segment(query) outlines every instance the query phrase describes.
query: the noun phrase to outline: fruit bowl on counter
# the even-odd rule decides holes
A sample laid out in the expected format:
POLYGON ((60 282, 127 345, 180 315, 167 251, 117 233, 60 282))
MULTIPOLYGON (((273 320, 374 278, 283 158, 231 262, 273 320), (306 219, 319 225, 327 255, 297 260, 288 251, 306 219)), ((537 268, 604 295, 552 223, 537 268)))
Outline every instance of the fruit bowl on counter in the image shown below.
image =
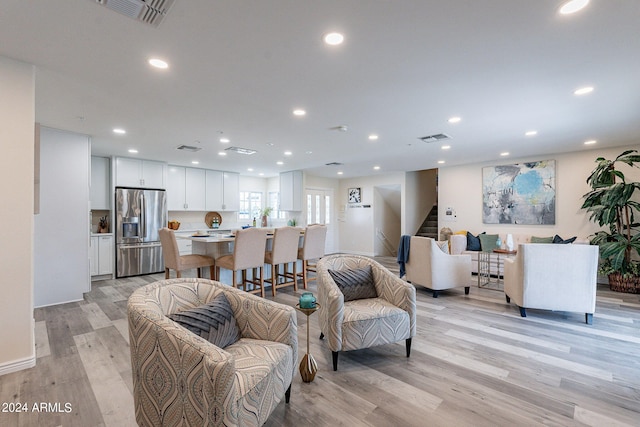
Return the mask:
POLYGON ((180 226, 180 222, 175 220, 173 220, 168 222, 168 228, 172 230, 178 230, 180 226))

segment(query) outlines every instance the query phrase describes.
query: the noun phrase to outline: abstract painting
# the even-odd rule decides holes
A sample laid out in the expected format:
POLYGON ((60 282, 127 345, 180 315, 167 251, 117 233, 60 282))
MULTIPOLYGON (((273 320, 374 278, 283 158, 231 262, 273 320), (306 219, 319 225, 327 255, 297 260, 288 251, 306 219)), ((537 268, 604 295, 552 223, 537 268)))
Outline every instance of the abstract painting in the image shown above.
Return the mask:
POLYGON ((483 168, 483 224, 516 224, 539 225, 555 225, 555 159, 517 164, 487 167, 483 168))

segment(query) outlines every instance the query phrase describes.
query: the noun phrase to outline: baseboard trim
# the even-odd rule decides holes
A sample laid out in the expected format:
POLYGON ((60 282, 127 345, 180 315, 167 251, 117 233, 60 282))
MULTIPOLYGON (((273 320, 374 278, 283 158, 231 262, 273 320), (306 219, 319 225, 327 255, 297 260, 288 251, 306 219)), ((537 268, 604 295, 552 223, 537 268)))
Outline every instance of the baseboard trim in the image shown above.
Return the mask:
POLYGON ((0 376, 11 373, 30 368, 34 367, 36 364, 36 358, 35 354, 24 359, 20 359, 5 363, 0 365, 0 376))

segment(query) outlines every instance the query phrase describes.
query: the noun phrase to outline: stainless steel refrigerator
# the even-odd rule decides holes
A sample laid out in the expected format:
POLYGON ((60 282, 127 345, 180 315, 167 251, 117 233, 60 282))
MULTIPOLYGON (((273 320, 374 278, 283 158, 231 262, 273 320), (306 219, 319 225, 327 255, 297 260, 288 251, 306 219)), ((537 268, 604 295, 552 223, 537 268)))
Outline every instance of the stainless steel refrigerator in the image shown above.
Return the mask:
POLYGON ((167 224, 167 212, 166 195, 164 190, 153 190, 117 187, 115 195, 116 245, 116 278, 148 274, 164 271, 164 265, 160 240, 158 230, 167 224))

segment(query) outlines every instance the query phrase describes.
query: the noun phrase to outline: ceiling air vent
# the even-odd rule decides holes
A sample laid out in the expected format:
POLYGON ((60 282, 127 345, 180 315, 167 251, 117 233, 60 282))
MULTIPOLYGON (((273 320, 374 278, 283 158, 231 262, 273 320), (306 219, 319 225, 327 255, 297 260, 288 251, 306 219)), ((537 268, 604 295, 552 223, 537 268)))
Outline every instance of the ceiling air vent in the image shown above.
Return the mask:
POLYGON ((196 152, 201 150, 201 147, 198 147, 186 145, 181 145, 177 147, 175 147, 179 150, 191 152, 196 152))
POLYGON ((337 162, 329 162, 331 163, 327 163, 326 166, 340 166, 344 164, 337 162))
POLYGON ((240 154, 251 155, 257 152, 258 151, 250 149, 238 147, 229 147, 224 150, 226 151, 231 151, 236 152, 240 154))
POLYGON ((158 27, 163 20, 175 0, 96 0, 96 2, 116 12, 152 26, 158 27))
POLYGON ((441 133, 422 137, 418 138, 426 143, 430 143, 443 140, 450 139, 452 138, 448 135, 441 133))

